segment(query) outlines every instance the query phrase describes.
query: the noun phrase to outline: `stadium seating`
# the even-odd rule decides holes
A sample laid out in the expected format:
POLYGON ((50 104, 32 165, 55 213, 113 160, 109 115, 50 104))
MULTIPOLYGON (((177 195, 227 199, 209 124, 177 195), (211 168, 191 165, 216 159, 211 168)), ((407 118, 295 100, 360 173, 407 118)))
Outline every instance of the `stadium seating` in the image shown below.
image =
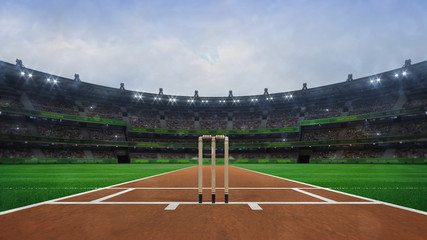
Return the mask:
POLYGON ((373 75, 382 77, 381 84, 374 84, 368 77, 303 91, 286 92, 274 94, 274 101, 267 96, 211 97, 209 101, 183 96, 176 96, 177 100, 173 105, 151 93, 142 93, 144 97, 137 97, 133 91, 115 89, 82 82, 77 84, 71 79, 59 78, 57 87, 46 86, 44 78, 50 74, 34 71, 33 81, 26 81, 17 74, 17 68, 12 64, 0 62, 1 77, 0 82, 0 163, 100 163, 104 160, 116 160, 118 156, 125 155, 142 163, 162 161, 167 162, 187 162, 196 157, 197 137, 204 134, 224 134, 230 137, 230 155, 234 161, 240 160, 250 163, 281 163, 300 162, 304 154, 314 162, 383 163, 374 159, 400 159, 399 163, 423 162, 414 159, 426 159, 427 140, 427 62, 413 64, 406 70, 412 73, 397 79, 393 73, 402 69, 397 69, 373 75))

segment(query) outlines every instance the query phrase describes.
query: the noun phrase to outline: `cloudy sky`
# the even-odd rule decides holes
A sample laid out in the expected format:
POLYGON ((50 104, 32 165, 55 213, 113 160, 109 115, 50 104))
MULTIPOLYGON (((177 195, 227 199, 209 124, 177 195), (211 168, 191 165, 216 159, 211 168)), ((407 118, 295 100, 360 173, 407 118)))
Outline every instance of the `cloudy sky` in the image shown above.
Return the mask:
POLYGON ((299 90, 304 82, 313 87, 344 81, 349 73, 353 73, 354 78, 362 77, 402 66, 405 59, 411 58, 413 63, 427 60, 427 0, 285 0, 280 1, 228 0, 155 0, 149 1, 129 0, 0 0, 0 60, 15 63, 16 58, 22 59, 26 67, 70 78, 79 73, 82 81, 114 87, 119 87, 120 82, 124 82, 126 89, 156 93, 161 86, 166 94, 193 95, 196 88, 201 96, 228 96, 228 90, 233 90, 234 95, 262 94, 264 88, 269 88, 270 93, 299 90))

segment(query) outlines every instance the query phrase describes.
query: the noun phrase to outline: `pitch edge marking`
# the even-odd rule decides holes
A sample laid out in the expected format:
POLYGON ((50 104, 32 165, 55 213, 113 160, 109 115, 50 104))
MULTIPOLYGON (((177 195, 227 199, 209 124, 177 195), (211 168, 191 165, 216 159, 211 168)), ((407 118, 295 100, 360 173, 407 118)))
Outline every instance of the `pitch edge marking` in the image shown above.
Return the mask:
POLYGON ((264 210, 256 203, 248 203, 249 207, 253 210, 264 210))
POLYGON ((171 203, 163 210, 175 210, 179 205, 179 203, 171 203))
POLYGON ((106 189, 124 184, 126 184, 134 182, 151 178, 179 171, 190 168, 195 166, 192 166, 184 168, 175 170, 146 177, 134 180, 105 187, 92 190, 75 194, 73 195, 66 196, 51 200, 49 200, 29 205, 12 209, 7 210, 2 212, 0 212, 0 216, 3 215, 23 210, 39 206, 44 204, 48 204, 55 201, 59 201, 68 198, 79 196, 85 194, 94 192, 106 189))
POLYGON ((120 195, 134 190, 134 188, 129 188, 129 189, 118 192, 104 197, 91 201, 93 202, 100 202, 114 197, 120 195))
POLYGON ((317 198, 324 201, 329 202, 337 202, 335 201, 321 196, 308 192, 307 192, 297 188, 293 188, 293 190, 294 190, 301 193, 308 195, 312 197, 317 198))
POLYGON ((333 192, 343 194, 349 196, 366 200, 371 201, 392 207, 397 208, 408 211, 424 215, 427 215, 427 212, 420 210, 415 209, 394 204, 382 201, 372 199, 356 195, 335 190, 314 185, 298 181, 285 178, 272 175, 252 170, 240 167, 232 166, 234 167, 242 169, 248 171, 253 172, 272 177, 289 181, 297 183, 303 184, 320 189, 322 189, 333 192))

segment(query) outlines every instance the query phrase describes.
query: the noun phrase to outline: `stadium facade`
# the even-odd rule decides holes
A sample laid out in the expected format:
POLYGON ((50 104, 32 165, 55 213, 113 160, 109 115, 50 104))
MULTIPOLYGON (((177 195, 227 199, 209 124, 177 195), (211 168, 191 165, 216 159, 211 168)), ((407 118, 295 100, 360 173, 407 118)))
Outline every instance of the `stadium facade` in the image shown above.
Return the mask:
MULTIPOLYGON (((203 134, 224 134, 230 137, 230 157, 234 162, 263 163, 391 163, 422 164, 427 163, 427 61, 356 79, 348 79, 341 83, 295 91, 270 94, 266 88, 262 95, 244 96, 233 96, 232 92, 222 97, 190 96, 171 96, 161 90, 157 93, 136 92, 122 88, 113 88, 82 82, 79 78, 69 79, 27 68, 20 64, 0 63, 0 164, 40 163, 188 163, 197 161, 197 137, 203 134)), ((217 154, 221 158, 222 150, 220 145, 217 154)))

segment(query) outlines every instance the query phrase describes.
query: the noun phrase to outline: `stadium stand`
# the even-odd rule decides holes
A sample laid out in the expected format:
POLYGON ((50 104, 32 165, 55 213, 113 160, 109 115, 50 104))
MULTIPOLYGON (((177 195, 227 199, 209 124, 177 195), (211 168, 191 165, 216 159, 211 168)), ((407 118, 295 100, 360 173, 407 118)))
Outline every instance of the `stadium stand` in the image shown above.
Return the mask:
POLYGON ((65 99, 46 97, 37 96, 33 94, 29 94, 29 99, 31 100, 33 107, 37 110, 48 112, 61 113, 73 115, 78 115, 78 109, 76 105, 75 106, 74 101, 65 99))
POLYGON ((200 129, 205 130, 210 130, 227 129, 227 113, 219 112, 204 112, 199 114, 201 119, 200 122, 200 129))
MULTIPOLYGON (((308 163, 312 160, 356 159, 350 163, 363 163, 362 159, 411 159, 410 163, 424 163, 426 158, 427 120, 427 62, 413 64, 405 69, 399 68, 355 80, 305 90, 265 95, 198 98, 186 96, 174 96, 175 101, 172 105, 167 94, 160 99, 156 93, 136 93, 130 90, 120 90, 59 77, 55 86, 46 83, 46 77, 51 75, 33 70, 32 81, 27 81, 15 65, 0 61, 0 159, 70 159, 64 163, 77 163, 102 162, 88 159, 114 159, 120 163, 149 159, 157 161, 191 159, 197 156, 197 137, 204 134, 224 134, 230 137, 230 155, 233 160, 245 159, 258 162, 308 163), (396 77, 395 72, 407 71, 406 75, 400 74, 396 77), (294 161, 274 161, 277 159, 291 159, 294 161), (73 159, 86 159, 89 161, 70 161, 73 159), (371 81, 381 75, 381 81, 371 81)), ((12 161, 12 163, 24 163, 27 161, 12 161)), ((41 162, 28 160, 28 164, 41 162)), ((134 163, 147 163, 147 161, 137 161, 134 163)))
POLYGON ((1 128, 0 130, 1 134, 20 135, 29 135, 29 131, 27 127, 24 123, 15 121, 5 120, 1 119, 3 120, 0 120, 1 128))
POLYGON ((72 138, 83 139, 83 136, 81 132, 81 129, 77 127, 60 126, 52 125, 39 125, 37 126, 40 137, 41 136, 51 137, 62 138, 72 138))

